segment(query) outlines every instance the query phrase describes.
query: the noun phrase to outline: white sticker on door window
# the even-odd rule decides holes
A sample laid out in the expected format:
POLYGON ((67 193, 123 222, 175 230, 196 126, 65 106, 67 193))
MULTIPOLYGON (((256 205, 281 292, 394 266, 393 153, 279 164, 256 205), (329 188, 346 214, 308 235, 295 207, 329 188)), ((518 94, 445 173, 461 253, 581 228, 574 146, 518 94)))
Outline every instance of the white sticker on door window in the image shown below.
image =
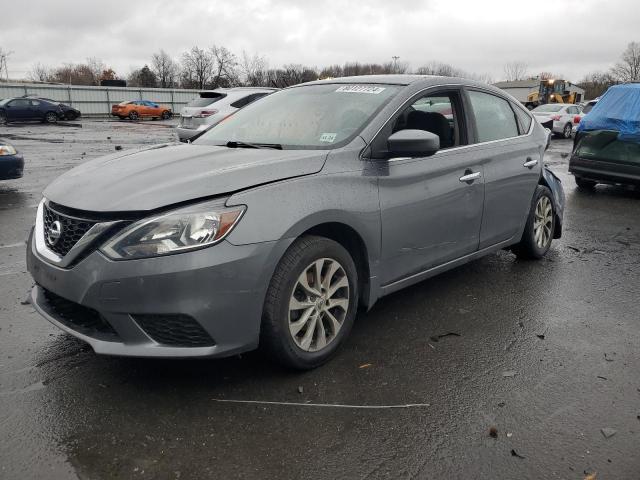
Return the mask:
POLYGON ((359 93, 378 94, 385 90, 385 87, 381 87, 364 85, 346 85, 338 88, 335 92, 359 93))
POLYGON ((323 133, 320 137, 319 141, 321 142, 332 143, 334 142, 337 134, 335 133, 323 133))

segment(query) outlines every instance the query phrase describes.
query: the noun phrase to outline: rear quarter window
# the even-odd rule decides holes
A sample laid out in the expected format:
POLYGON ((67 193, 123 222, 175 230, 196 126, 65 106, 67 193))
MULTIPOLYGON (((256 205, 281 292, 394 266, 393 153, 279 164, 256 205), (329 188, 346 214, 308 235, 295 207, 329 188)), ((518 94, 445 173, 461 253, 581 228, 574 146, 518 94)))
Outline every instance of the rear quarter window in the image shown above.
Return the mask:
POLYGON ((517 105, 512 105, 512 107, 515 112, 519 125, 521 134, 525 134, 529 132, 531 125, 533 120, 530 114, 523 108, 517 105))

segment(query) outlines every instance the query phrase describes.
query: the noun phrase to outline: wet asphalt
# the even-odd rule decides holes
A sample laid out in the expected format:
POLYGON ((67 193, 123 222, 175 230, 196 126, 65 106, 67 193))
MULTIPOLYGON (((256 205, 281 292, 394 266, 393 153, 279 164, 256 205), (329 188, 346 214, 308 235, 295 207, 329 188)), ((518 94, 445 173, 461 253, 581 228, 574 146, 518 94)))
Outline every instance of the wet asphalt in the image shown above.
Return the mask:
POLYGON ((545 160, 563 181, 567 198, 564 234, 543 261, 519 261, 507 251, 494 254, 382 299, 370 312, 361 314, 343 350, 328 364, 312 372, 290 373, 270 364, 257 352, 222 360, 178 361, 108 358, 95 355, 89 347, 45 322, 25 300, 32 283, 24 261, 24 242, 44 186, 58 175, 77 164, 113 151, 116 145, 128 148, 175 139, 170 123, 83 121, 82 127, 27 125, 4 127, 0 133, 21 149, 27 162, 24 179, 0 182, 0 479, 54 479, 151 478, 155 479, 252 478, 376 479, 381 478, 460 479, 581 479, 595 471, 598 479, 640 479, 640 193, 620 187, 598 186, 594 193, 579 192, 567 170, 571 141, 554 140, 545 160), (406 408, 338 408, 336 404, 358 406, 413 406, 406 408), (284 402, 307 405, 221 402, 217 400, 284 402))

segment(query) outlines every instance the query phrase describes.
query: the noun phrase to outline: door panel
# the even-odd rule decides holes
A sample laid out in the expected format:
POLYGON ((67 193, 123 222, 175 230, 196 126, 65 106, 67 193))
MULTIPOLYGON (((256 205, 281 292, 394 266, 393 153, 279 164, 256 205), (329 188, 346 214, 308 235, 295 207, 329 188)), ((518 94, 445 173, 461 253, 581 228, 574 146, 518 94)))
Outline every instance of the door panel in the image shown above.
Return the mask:
POLYGON ((532 197, 540 174, 542 162, 538 148, 529 136, 511 140, 493 143, 478 151, 478 155, 484 162, 485 186, 485 205, 482 225, 480 235, 480 249, 505 241, 520 233, 527 218, 532 197), (525 167, 524 163, 530 160, 538 160, 538 164, 531 168, 525 167))
POLYGON ((431 157, 388 161, 388 174, 379 177, 379 187, 382 233, 382 284, 386 285, 402 278, 474 252, 478 249, 484 194, 483 168, 473 154, 474 147, 460 149, 444 150, 431 157), (471 172, 480 172, 480 177, 471 183, 461 182, 460 177, 471 172))
POLYGON ((514 108, 509 101, 493 93, 469 89, 468 96, 474 122, 478 159, 484 163, 485 193, 484 210, 479 245, 480 249, 511 239, 521 231, 528 214, 532 197, 542 166, 541 151, 530 135, 525 135, 517 119, 514 108))

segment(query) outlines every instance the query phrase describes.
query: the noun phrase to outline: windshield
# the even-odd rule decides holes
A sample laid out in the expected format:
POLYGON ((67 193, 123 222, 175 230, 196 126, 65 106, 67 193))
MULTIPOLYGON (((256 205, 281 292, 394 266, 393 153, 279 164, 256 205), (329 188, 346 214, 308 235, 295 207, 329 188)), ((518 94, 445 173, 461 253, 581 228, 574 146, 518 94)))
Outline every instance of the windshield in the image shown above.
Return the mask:
POLYGON ((532 110, 532 113, 543 112, 559 112, 563 107, 563 105, 551 104, 545 104, 547 105, 543 105, 539 106, 532 110))
POLYGON ((358 134, 372 117, 402 88, 394 85, 337 84, 317 84, 291 88, 275 93, 247 106, 217 125, 195 141, 196 144, 225 145, 229 142, 257 144, 278 144, 283 148, 300 149, 323 149, 334 148, 345 144, 358 134))

